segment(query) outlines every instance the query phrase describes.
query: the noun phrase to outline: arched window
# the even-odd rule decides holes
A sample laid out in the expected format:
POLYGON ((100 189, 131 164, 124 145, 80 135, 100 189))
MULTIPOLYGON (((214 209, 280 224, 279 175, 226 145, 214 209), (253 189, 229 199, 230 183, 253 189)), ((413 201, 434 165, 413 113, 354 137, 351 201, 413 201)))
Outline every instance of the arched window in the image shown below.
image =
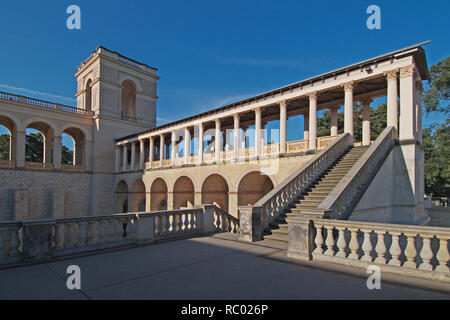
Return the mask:
POLYGON ((92 81, 90 78, 86 84, 86 86, 85 91, 86 89, 85 98, 85 109, 88 111, 92 111, 92 81))
POLYGON ((121 109, 121 118, 124 120, 128 120, 131 118, 136 118, 136 87, 133 81, 129 80, 124 80, 122 83, 121 109))
POLYGON ((61 148, 62 152, 62 164, 78 166, 85 165, 85 137, 81 129, 75 128, 69 128, 64 131, 62 137, 62 143, 63 147, 61 148))
POLYGON ((14 161, 14 145, 16 130, 16 126, 13 120, 9 118, 4 116, 0 116, 0 161, 6 161, 5 165, 10 166, 12 161, 14 161))

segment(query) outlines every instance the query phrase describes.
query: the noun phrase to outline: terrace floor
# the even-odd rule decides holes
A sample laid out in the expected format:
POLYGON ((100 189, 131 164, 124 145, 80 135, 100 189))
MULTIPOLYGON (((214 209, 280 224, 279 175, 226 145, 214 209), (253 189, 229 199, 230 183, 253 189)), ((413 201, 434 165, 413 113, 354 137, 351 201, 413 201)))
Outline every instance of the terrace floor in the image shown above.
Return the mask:
POLYGON ((297 262, 286 257, 286 251, 264 242, 255 245, 237 242, 231 235, 218 235, 211 237, 181 240, 157 244, 150 246, 120 250, 40 264, 0 270, 0 299, 176 299, 202 300, 209 299, 394 299, 450 299, 448 284, 431 284, 426 282, 382 275, 381 290, 368 290, 366 284, 368 275, 362 270, 333 266, 332 268, 315 262, 297 262), (66 286, 67 275, 66 270, 69 265, 78 265, 81 269, 81 290, 69 291, 66 286), (434 290, 418 289, 432 285, 434 290))

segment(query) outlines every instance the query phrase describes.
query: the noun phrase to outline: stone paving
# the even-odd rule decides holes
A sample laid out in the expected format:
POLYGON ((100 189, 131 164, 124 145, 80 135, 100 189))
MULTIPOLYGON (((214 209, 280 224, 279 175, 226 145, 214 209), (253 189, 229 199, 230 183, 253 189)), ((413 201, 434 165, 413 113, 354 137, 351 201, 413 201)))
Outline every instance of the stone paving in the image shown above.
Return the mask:
POLYGON ((184 299, 306 299, 443 299, 450 300, 450 296, 444 292, 417 289, 382 282, 382 290, 367 290, 364 273, 351 275, 319 268, 315 263, 299 264, 287 259, 285 250, 267 246, 263 243, 256 245, 237 242, 222 236, 182 240, 157 244, 149 246, 110 252, 35 265, 0 270, 0 299, 184 299), (69 291, 66 285, 67 275, 66 270, 69 265, 78 265, 81 269, 81 290, 69 291))

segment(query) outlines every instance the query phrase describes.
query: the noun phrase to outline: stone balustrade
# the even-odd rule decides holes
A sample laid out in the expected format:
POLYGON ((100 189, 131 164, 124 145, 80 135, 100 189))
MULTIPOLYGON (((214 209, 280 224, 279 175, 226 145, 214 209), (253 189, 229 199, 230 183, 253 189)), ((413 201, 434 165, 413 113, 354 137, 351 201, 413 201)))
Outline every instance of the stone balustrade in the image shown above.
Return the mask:
POLYGON ((93 116, 94 112, 86 110, 54 103, 37 99, 21 96, 3 92, 0 92, 0 100, 17 103, 24 104, 49 110, 53 110, 72 113, 73 114, 84 116, 93 116))
POLYGON ((31 170, 47 170, 49 171, 53 170, 53 164, 51 163, 32 162, 26 162, 25 164, 25 168, 31 170))
POLYGON ((240 240, 253 242, 261 239, 263 230, 267 228, 269 224, 291 204, 321 175, 351 146, 352 140, 350 134, 341 134, 336 140, 321 151, 295 171, 275 188, 257 202, 254 206, 248 207, 239 207, 240 217, 240 240))
POLYGON ((395 127, 387 127, 379 136, 375 141, 348 172, 343 178, 341 182, 334 188, 318 207, 318 212, 323 213, 324 217, 344 220, 348 218, 357 204, 361 196, 376 174, 396 143, 396 137, 397 135, 395 127))
POLYGON ((7 160, 0 160, 0 168, 15 168, 15 161, 7 160))
POLYGON ((141 244, 150 244, 159 241, 206 235, 221 232, 237 233, 239 229, 237 219, 213 205, 204 205, 198 208, 150 213, 134 213, 88 217, 14 222, 0 222, 0 265, 11 265, 36 261, 44 261, 56 257, 67 256, 114 248, 129 247, 141 244))
POLYGON ((366 268, 370 265, 379 265, 382 271, 399 274, 450 282, 449 259, 449 250, 450 228, 374 223, 323 219, 301 220, 289 223, 289 243, 288 256, 305 260, 313 260, 324 261, 366 268))

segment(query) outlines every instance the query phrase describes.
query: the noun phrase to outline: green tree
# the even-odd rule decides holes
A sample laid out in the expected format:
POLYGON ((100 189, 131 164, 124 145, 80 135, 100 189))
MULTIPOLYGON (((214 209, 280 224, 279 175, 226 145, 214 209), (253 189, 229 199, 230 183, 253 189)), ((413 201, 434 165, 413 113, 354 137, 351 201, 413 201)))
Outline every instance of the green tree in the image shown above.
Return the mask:
POLYGON ((448 118, 445 123, 433 125, 424 129, 423 134, 423 143, 425 155, 425 189, 427 194, 432 194, 436 196, 446 197, 450 196, 450 121, 448 118))
POLYGON ((445 114, 443 115, 448 115, 450 111, 449 103, 450 97, 450 56, 445 59, 439 62, 435 65, 430 68, 429 73, 429 81, 428 79, 429 88, 424 92, 424 96, 423 98, 425 111, 428 113, 434 111, 441 112, 445 114))
POLYGON ((9 160, 10 139, 10 136, 5 134, 0 136, 0 160, 9 160))

